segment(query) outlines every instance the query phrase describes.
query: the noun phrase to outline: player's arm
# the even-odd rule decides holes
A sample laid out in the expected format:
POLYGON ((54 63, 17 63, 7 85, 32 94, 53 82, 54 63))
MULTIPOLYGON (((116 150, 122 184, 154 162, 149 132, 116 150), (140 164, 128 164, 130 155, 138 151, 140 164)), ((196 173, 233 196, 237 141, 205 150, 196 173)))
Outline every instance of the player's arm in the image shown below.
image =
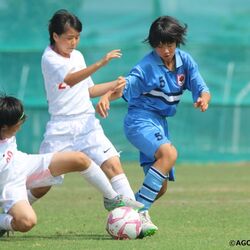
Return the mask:
POLYGON ((64 77, 64 82, 71 87, 90 76, 100 68, 104 66, 112 59, 116 58, 120 58, 122 54, 120 49, 116 49, 109 52, 100 60, 84 69, 80 70, 79 71, 67 74, 65 78, 64 77))
POLYGON ((194 104, 194 105, 196 108, 200 108, 201 111, 204 112, 208 109, 209 103, 211 99, 211 96, 209 92, 202 92, 200 96, 194 104))
POLYGON ((89 88, 89 93, 91 98, 98 97, 103 95, 110 91, 114 92, 118 91, 118 92, 122 91, 123 87, 125 86, 126 82, 125 78, 121 77, 119 77, 114 81, 105 83, 97 84, 89 88))
POLYGON ((110 102, 119 98, 122 96, 122 89, 124 88, 122 88, 116 91, 110 91, 105 94, 106 95, 101 96, 100 100, 99 101, 96 106, 96 111, 101 117, 106 118, 108 116, 108 112, 110 108, 110 102))
POLYGON ((114 90, 110 90, 103 95, 101 97, 99 101, 96 106, 96 111, 101 117, 106 118, 108 115, 108 111, 110 108, 110 101, 116 100, 122 96, 122 91, 123 93, 124 86, 126 82, 124 78, 122 77, 118 78, 122 81, 121 87, 114 90))
POLYGON ((192 58, 189 58, 190 62, 189 63, 189 67, 188 71, 190 76, 189 77, 191 80, 187 83, 186 87, 192 92, 193 99, 195 108, 199 108, 201 112, 205 112, 208 108, 211 97, 209 89, 201 75, 198 69, 198 65, 194 62, 192 58))

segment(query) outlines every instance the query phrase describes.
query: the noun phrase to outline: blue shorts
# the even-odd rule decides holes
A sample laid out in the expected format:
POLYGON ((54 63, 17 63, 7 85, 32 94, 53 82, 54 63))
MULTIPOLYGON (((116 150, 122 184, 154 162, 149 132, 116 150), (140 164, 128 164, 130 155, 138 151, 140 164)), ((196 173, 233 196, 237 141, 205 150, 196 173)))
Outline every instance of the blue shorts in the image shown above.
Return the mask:
MULTIPOLYGON (((127 138, 133 146, 134 145, 140 152, 140 163, 144 170, 145 175, 149 168, 154 164, 155 160, 155 154, 159 147, 163 144, 171 143, 168 132, 168 127, 167 120, 163 117, 151 112, 143 110, 135 110, 135 112, 131 111, 126 115, 124 122, 124 131, 127 138)), ((169 174, 169 180, 174 180, 174 168, 172 172, 172 169, 169 174)))

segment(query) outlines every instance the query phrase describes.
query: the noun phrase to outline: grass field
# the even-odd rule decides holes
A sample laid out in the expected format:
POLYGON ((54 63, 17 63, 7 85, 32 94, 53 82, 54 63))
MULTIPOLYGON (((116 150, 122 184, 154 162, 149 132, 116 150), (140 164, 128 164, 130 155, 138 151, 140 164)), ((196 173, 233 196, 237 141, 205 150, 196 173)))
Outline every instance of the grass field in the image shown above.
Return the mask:
MULTIPOLYGON (((155 203, 151 210, 151 217, 159 229, 156 235, 142 240, 120 241, 112 240, 105 231, 105 224, 107 213, 103 208, 102 197, 93 187, 88 185, 77 173, 66 176, 64 185, 53 188, 48 195, 34 205, 38 218, 38 225, 31 231, 24 234, 16 233, 8 238, 4 237, 0 241, 0 249, 6 250, 31 249, 55 250, 74 249, 105 249, 154 250, 176 249, 185 250, 207 250, 233 249, 228 242, 232 240, 250 240, 250 183, 249 179, 250 169, 249 165, 176 165, 177 181, 169 184, 169 193, 155 203)), ((142 171, 134 164, 125 164, 124 167, 133 188, 137 190, 142 180, 142 171)))

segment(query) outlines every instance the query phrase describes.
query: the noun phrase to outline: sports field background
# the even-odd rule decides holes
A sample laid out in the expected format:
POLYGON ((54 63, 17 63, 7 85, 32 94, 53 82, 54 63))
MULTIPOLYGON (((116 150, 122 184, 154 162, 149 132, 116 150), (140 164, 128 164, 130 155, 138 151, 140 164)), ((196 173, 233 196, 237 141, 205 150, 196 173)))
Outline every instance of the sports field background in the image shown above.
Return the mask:
MULTIPOLYGON (((213 96, 209 111, 203 114, 193 108, 190 94, 185 94, 175 117, 169 119, 171 139, 179 152, 179 162, 229 162, 248 161, 250 157, 250 105, 250 27, 249 23, 250 1, 246 0, 212 0, 208 1, 188 0, 132 0, 123 1, 103 0, 105 1, 93 0, 0 0, 0 90, 18 97, 24 101, 27 114, 29 118, 18 136, 18 143, 21 149, 28 152, 37 153, 42 138, 48 118, 47 107, 40 65, 41 54, 48 43, 47 23, 49 19, 55 11, 61 8, 65 8, 75 13, 82 20, 83 26, 79 48, 85 55, 87 64, 91 64, 102 57, 105 53, 112 49, 121 48, 124 56, 118 60, 114 60, 108 65, 93 75, 93 79, 97 83, 114 79, 120 75, 126 75, 130 69, 143 55, 149 51, 149 47, 141 42, 147 35, 151 22, 160 15, 172 15, 188 24, 188 34, 187 45, 182 48, 189 52, 199 64, 199 68, 209 87, 213 96)), ((128 143, 123 134, 122 124, 126 109, 126 104, 120 100, 113 103, 109 120, 101 120, 106 132, 119 151, 123 152, 121 157, 123 161, 134 160, 138 158, 136 150, 128 143)))
MULTIPOLYGON (((54 188, 41 200, 33 205, 38 217, 38 225, 28 233, 15 233, 12 237, 0 239, 0 249, 7 250, 29 250, 33 249, 54 250, 92 250, 96 249, 101 250, 127 249, 136 250, 214 250, 237 249, 248 249, 249 246, 238 245, 234 247, 230 246, 230 242, 250 240, 249 227, 250 215, 249 211, 250 199, 249 179, 250 169, 248 165, 209 165, 205 167, 201 165, 197 166, 179 164, 177 170, 178 175, 176 183, 170 183, 169 190, 167 194, 155 203, 151 210, 152 221, 160 228, 156 235, 141 240, 121 241, 114 241, 105 231, 105 225, 107 213, 104 209, 101 195, 91 186, 84 181, 81 176, 75 173, 66 176, 64 184, 54 188)), ((124 168, 128 176, 133 189, 137 190, 142 179, 142 173, 136 164, 125 164, 124 168)))
MULTIPOLYGON (((150 48, 142 42, 146 35, 151 22, 160 15, 172 15, 188 24, 187 46, 181 47, 189 52, 198 63, 201 72, 211 90, 213 98, 209 110, 203 114, 193 108, 190 94, 185 94, 175 117, 169 119, 170 131, 173 143, 180 154, 176 165, 177 181, 169 184, 169 192, 152 206, 151 217, 160 230, 155 236, 143 240, 129 241, 114 241, 105 233, 105 222, 107 214, 103 207, 102 196, 76 173, 67 175, 62 186, 55 187, 41 200, 33 205, 38 217, 38 225, 26 234, 16 233, 9 238, 0 239, 0 248, 5 250, 54 249, 66 250, 71 249, 108 249, 197 250, 248 248, 243 246, 231 247, 230 242, 250 241, 249 222, 250 189, 249 184, 250 169, 248 163, 250 159, 250 27, 250 0, 244 0, 125 0, 0 0, 0 91, 16 96, 24 102, 28 119, 17 136, 19 149, 31 153, 37 153, 48 118, 47 107, 40 65, 41 54, 48 43, 47 23, 49 19, 56 10, 65 8, 77 14, 84 24, 79 48, 86 57, 87 65, 95 62, 111 49, 121 48, 124 56, 119 60, 115 60, 94 74, 93 78, 96 83, 111 80, 120 75, 126 75, 130 69, 150 48)), ((108 136, 121 153, 121 158, 128 177, 134 191, 138 190, 143 178, 143 174, 137 162, 137 152, 127 141, 123 134, 122 124, 127 105, 120 99, 112 105, 109 118, 101 121, 108 136)))

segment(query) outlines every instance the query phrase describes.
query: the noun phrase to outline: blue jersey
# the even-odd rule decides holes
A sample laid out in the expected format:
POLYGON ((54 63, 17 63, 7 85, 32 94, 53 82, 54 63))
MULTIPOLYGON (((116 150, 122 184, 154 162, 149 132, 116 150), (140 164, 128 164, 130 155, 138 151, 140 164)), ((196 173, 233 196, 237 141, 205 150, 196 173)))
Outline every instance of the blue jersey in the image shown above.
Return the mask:
POLYGON ((123 98, 129 103, 129 110, 137 109, 153 111, 162 116, 173 116, 176 112, 176 108, 184 91, 187 89, 192 92, 193 101, 196 102, 198 97, 200 96, 202 92, 210 92, 198 70, 198 66, 189 54, 177 48, 175 52, 176 68, 175 72, 168 70, 159 56, 155 51, 153 51, 146 55, 130 72, 126 78, 126 85, 123 92, 123 98))

